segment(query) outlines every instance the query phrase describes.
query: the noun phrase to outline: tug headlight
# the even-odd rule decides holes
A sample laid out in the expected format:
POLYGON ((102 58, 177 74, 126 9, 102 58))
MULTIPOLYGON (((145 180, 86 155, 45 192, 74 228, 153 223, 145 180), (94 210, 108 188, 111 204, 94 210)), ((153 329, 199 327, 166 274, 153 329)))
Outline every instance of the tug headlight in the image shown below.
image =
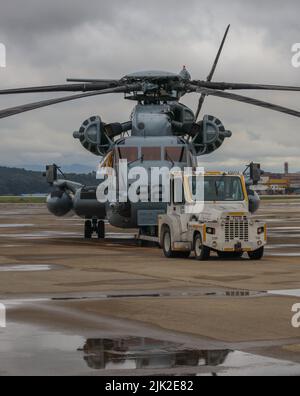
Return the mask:
POLYGON ((265 228, 263 227, 259 227, 257 231, 258 235, 260 235, 264 233, 265 232, 265 228))
POLYGON ((215 235, 216 231, 215 228, 209 227, 207 227, 206 230, 207 234, 211 235, 215 235))

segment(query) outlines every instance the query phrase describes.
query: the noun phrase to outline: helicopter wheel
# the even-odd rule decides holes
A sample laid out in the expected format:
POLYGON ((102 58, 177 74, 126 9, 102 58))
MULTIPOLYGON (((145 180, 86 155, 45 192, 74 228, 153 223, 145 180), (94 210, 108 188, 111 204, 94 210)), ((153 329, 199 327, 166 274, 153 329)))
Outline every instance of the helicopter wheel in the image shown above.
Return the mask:
POLYGON ((91 239, 92 237, 93 232, 92 223, 90 220, 86 220, 85 222, 84 235, 85 239, 91 239))
POLYGON ((97 231, 98 239, 105 239, 105 224, 103 220, 99 220, 101 221, 98 221, 97 227, 97 231))

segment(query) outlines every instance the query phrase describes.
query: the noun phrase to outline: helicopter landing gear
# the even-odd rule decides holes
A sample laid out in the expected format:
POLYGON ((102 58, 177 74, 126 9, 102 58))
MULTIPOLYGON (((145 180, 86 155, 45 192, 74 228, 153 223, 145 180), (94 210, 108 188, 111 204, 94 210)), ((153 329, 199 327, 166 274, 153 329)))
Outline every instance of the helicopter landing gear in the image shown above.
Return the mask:
POLYGON ((105 237, 105 225, 104 221, 100 220, 99 222, 98 220, 97 227, 97 231, 98 239, 104 239, 105 237))
POLYGON ((88 220, 86 221, 85 222, 84 235, 85 239, 91 239, 93 234, 93 230, 92 223, 90 220, 88 220))
POLYGON ((93 234, 96 233, 99 240, 100 239, 104 239, 105 237, 105 224, 103 220, 99 220, 99 222, 97 218, 93 218, 95 219, 85 221, 84 235, 85 239, 92 239, 93 234))

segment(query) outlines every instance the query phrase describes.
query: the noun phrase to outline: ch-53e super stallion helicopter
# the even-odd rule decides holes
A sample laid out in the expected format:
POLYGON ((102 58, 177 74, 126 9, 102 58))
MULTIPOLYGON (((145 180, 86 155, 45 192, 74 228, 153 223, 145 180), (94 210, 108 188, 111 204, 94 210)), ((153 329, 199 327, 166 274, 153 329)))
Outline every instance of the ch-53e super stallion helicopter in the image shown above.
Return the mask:
MULTIPOLYGON (((300 112, 287 108, 225 91, 240 90, 300 91, 300 87, 241 83, 212 82, 213 78, 230 26, 228 26, 211 71, 205 81, 193 80, 185 67, 179 74, 154 71, 133 73, 117 80, 97 79, 68 79, 69 84, 0 90, 0 95, 51 92, 83 92, 79 94, 31 103, 0 111, 0 118, 4 118, 25 112, 69 101, 114 93, 124 94, 125 99, 137 102, 129 121, 122 123, 104 123, 99 116, 91 117, 84 122, 79 131, 74 133, 74 138, 79 140, 83 147, 93 154, 102 157, 104 166, 110 165, 117 170, 119 159, 127 159, 129 168, 138 165, 148 170, 152 167, 195 167, 201 156, 210 154, 221 147, 224 141, 232 135, 217 117, 207 115, 198 123, 198 119, 206 96, 214 96, 261 107, 300 118, 300 112), (201 95, 196 113, 181 103, 180 99, 188 93, 197 93, 201 95)), ((57 216, 64 216, 73 210, 79 216, 85 219, 85 237, 90 239, 95 231, 100 239, 105 236, 104 220, 108 220, 111 225, 122 228, 138 228, 143 232, 154 234, 158 215, 166 211, 166 203, 128 203, 121 202, 101 204, 96 200, 96 187, 83 186, 57 177, 58 166, 49 166, 46 174, 48 182, 54 186, 54 190, 48 198, 47 202, 49 211, 57 216)), ((258 197, 248 190, 252 211, 258 208, 258 197)))

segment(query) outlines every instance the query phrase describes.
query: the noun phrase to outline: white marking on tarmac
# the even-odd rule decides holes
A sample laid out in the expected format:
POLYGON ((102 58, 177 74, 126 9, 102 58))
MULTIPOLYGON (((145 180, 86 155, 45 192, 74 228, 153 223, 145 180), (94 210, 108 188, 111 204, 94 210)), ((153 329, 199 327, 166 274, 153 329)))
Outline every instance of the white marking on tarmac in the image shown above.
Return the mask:
POLYGON ((268 291, 268 294, 284 296, 300 297, 300 289, 292 289, 290 290, 278 290, 268 291))

